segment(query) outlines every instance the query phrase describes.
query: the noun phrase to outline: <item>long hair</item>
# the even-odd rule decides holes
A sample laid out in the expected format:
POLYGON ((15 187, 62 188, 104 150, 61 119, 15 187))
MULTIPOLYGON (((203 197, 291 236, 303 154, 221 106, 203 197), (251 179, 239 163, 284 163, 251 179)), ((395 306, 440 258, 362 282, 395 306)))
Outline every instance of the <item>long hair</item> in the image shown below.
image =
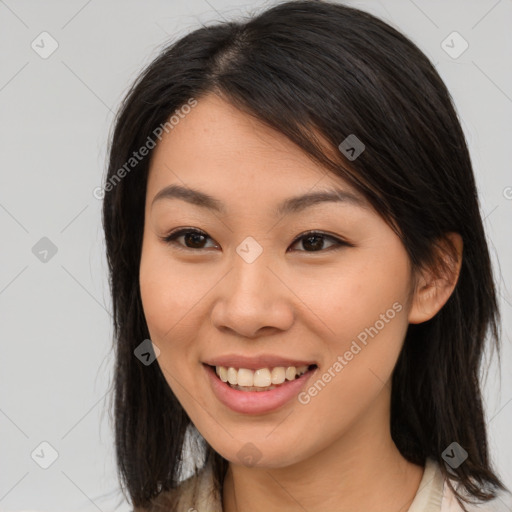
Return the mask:
MULTIPOLYGON (((362 193, 402 240, 414 270, 444 263, 436 255, 437 242, 448 232, 460 232, 465 246, 459 277, 453 293, 442 309, 428 322, 410 325, 392 377, 391 436, 403 456, 412 463, 424 464, 427 456, 439 462, 443 475, 461 484, 470 497, 486 500, 493 498, 495 489, 506 489, 490 464, 480 382, 481 361, 487 338, 499 352, 500 322, 496 291, 469 152, 449 91, 428 59, 414 43, 388 24, 363 11, 327 1, 298 0, 279 4, 243 22, 224 22, 201 27, 165 47, 133 83, 119 109, 109 147, 109 163, 104 190, 103 217, 113 310, 115 363, 113 386, 116 452, 119 478, 135 507, 150 507, 157 495, 176 488, 183 468, 185 435, 191 421, 167 383, 158 364, 144 365, 133 355, 137 345, 150 337, 144 315, 138 281, 142 242, 146 186, 151 154, 133 163, 131 155, 149 142, 179 109, 213 91, 248 115, 283 133, 315 161, 362 193), (469 453, 466 461, 455 469, 446 466, 442 453, 455 441, 469 453), (365 151, 354 161, 337 148, 352 133, 365 144, 365 151)), ((229 463, 204 442, 205 460, 212 460, 217 484, 220 489, 229 463)))

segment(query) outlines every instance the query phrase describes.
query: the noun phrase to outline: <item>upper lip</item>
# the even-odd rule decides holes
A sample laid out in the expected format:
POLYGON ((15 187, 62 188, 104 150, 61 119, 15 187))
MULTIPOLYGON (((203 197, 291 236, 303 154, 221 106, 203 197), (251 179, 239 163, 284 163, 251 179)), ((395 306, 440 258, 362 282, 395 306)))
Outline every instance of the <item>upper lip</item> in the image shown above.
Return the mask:
POLYGON ((230 354, 209 359, 203 363, 213 366, 222 366, 227 368, 231 367, 239 369, 244 368, 254 370, 265 368, 285 367, 296 366, 294 367, 308 366, 316 363, 313 361, 309 361, 293 359, 267 354, 251 357, 235 354, 230 354))

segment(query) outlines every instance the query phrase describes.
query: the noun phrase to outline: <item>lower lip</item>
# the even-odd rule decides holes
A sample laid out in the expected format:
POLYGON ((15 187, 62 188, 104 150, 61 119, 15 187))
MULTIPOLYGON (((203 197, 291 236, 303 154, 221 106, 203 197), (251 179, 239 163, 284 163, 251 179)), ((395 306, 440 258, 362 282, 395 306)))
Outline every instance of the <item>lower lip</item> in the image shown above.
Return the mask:
POLYGON ((219 401, 234 411, 245 414, 260 414, 273 411, 281 407, 296 397, 305 386, 310 377, 318 370, 318 367, 308 371, 299 377, 292 381, 287 381, 272 390, 264 391, 242 391, 231 388, 228 384, 223 382, 216 374, 215 369, 205 364, 203 365, 208 375, 213 390, 219 401))

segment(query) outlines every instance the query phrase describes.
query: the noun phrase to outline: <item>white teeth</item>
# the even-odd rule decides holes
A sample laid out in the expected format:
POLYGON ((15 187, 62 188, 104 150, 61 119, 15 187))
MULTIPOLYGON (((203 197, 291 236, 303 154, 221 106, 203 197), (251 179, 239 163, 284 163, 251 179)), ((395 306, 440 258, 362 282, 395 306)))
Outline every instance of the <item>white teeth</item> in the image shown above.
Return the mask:
POLYGON ((238 383, 237 380, 238 371, 231 367, 227 369, 227 382, 228 380, 229 384, 235 385, 238 383))
POLYGON ((238 381, 234 384, 238 384, 239 386, 243 386, 248 387, 253 386, 254 377, 254 373, 251 370, 247 369, 239 369, 238 372, 236 379, 238 381))
POLYGON ((218 370, 218 373, 220 378, 223 382, 227 382, 227 369, 224 367, 216 367, 216 370, 218 370))
POLYGON ((290 381, 303 374, 308 370, 308 365, 298 367, 293 366, 289 367, 262 368, 255 371, 244 368, 236 369, 232 367, 227 368, 222 366, 215 367, 215 372, 223 382, 227 382, 233 386, 265 388, 270 386, 283 384, 286 380, 290 381))
POLYGON ((285 375, 287 380, 293 380, 295 379, 296 371, 296 367, 288 367, 286 370, 285 375))
MULTIPOLYGON (((270 386, 272 382, 270 370, 266 368, 257 370, 258 371, 254 372, 253 385, 257 387, 266 387, 270 386)), ((244 385, 240 381, 238 385, 244 385)))
POLYGON ((272 384, 280 384, 284 382, 285 380, 285 368, 283 367, 277 367, 272 369, 271 376, 271 380, 272 384))

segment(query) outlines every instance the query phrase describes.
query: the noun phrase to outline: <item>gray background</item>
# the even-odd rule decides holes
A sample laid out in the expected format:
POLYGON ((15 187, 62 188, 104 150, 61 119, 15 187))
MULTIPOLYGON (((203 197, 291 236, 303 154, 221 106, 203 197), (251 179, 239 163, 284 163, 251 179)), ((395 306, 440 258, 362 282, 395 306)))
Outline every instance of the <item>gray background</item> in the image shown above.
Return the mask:
MULTIPOLYGON (((0 256, 0 297, 2 352, 0 359, 0 510, 76 511, 112 511, 119 500, 106 398, 112 370, 110 302, 100 216, 101 203, 91 192, 101 184, 106 166, 106 145, 113 116, 130 83, 170 38, 178 38, 201 24, 261 11, 276 2, 239 2, 226 0, 120 1, 76 0, 65 2, 0 0, 0 226, 2 237, 0 256), (45 59, 30 46, 34 40, 40 52, 51 49, 49 36, 38 36, 45 30, 58 44, 57 50, 45 59), (38 465, 51 462, 51 449, 39 444, 46 441, 58 452, 58 459, 46 470, 38 465), (48 241, 38 242, 46 236, 58 251, 43 253, 48 241)), ((512 36, 512 0, 446 1, 384 0, 348 2, 383 18, 414 40, 433 62, 451 91, 470 145, 492 256, 498 272, 503 316, 503 369, 500 376, 494 364, 484 385, 492 457, 507 486, 512 487, 512 404, 511 343, 512 321, 509 285, 511 281, 512 143, 510 118, 512 111, 512 36), (441 44, 454 30, 468 42, 469 48, 456 58, 447 54, 441 44)), ((462 40, 448 40, 453 52, 461 49, 462 40)), ((117 510, 130 510, 126 503, 117 510)))

